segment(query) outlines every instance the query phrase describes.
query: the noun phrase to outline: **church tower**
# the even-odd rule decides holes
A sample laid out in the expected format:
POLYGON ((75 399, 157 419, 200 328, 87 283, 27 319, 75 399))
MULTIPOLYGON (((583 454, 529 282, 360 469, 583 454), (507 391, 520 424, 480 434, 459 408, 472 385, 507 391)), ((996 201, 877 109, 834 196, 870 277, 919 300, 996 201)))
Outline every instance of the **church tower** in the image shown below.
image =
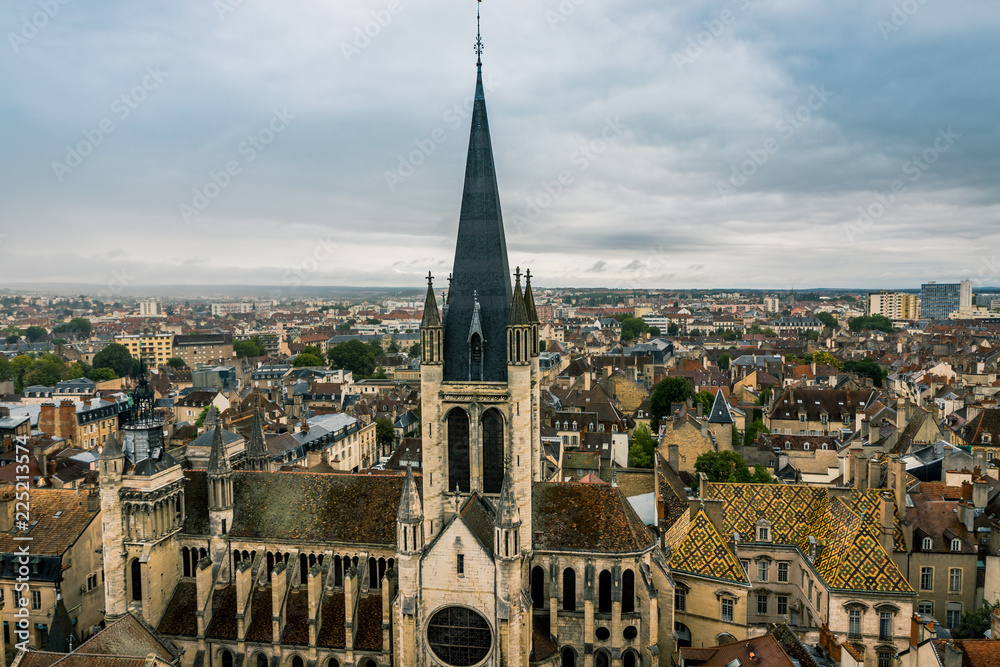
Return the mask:
POLYGON ((532 549, 532 485, 540 477, 538 327, 529 274, 510 273, 482 79, 482 64, 479 60, 452 276, 441 313, 429 274, 420 332, 421 348, 422 494, 414 493, 416 481, 408 471, 397 521, 400 593, 396 605, 399 651, 404 664, 481 664, 497 667, 526 664, 531 647, 531 607, 525 595, 532 549))
POLYGON ((124 546, 122 509, 120 498, 126 458, 113 431, 107 438, 98 461, 100 486, 105 597, 106 602, 105 611, 106 620, 110 622, 122 617, 127 611, 126 578, 126 554, 124 546))
POLYGON ((265 445, 259 393, 257 393, 254 411, 247 448, 246 463, 246 468, 253 471, 270 471, 270 457, 265 445))

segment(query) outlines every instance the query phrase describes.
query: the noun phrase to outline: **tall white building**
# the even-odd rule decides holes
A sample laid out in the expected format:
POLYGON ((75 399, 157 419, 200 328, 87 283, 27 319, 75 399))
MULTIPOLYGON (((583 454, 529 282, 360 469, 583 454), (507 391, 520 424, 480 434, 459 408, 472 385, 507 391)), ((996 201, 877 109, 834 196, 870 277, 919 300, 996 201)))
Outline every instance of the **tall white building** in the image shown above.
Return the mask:
POLYGON ((150 297, 140 301, 140 316, 145 317, 156 317, 164 315, 162 305, 158 299, 150 297))
POLYGON ((868 294, 866 311, 868 315, 882 315, 892 320, 914 320, 920 318, 920 296, 913 294, 883 290, 878 292, 872 292, 868 294))

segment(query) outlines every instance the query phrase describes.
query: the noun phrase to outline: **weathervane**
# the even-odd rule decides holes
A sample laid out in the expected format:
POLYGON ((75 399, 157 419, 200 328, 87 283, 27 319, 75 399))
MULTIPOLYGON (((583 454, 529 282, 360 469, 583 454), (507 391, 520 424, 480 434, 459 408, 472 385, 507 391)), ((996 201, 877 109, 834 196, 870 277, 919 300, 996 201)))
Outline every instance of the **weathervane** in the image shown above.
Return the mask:
POLYGON ((477 38, 474 49, 477 54, 477 66, 481 66, 481 55, 483 51, 483 44, 481 39, 480 22, 480 12, 479 5, 482 0, 477 0, 477 38))

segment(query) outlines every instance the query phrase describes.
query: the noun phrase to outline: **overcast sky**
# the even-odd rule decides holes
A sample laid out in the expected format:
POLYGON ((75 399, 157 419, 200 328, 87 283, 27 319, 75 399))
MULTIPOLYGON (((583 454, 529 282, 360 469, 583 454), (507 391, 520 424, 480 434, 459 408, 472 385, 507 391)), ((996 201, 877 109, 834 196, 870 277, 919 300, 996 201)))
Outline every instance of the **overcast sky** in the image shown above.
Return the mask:
MULTIPOLYGON (((1000 285, 1000 123, 1000 4, 993 0, 713 0, 486 0, 481 4, 488 106, 511 265, 529 266, 541 286, 685 287, 917 287, 922 281, 976 278, 977 284, 1000 285)), ((453 259, 475 76, 475 9, 473 0, 176 0, 159 4, 112 0, 4 0, 0 13, 5 34, 0 55, 0 282, 78 281, 103 285, 177 283, 419 286, 427 271, 446 276, 453 259)))

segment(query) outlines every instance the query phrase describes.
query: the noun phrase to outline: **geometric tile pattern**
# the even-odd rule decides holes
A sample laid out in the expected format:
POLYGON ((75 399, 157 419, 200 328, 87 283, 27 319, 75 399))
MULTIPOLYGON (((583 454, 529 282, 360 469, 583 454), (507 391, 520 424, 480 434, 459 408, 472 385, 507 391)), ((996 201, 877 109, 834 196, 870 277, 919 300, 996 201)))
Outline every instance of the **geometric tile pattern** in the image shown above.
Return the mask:
MULTIPOLYGON (((912 593, 911 588, 879 541, 880 522, 879 518, 880 498, 878 490, 853 490, 848 497, 829 500, 826 489, 802 485, 709 483, 705 496, 724 500, 724 533, 739 532, 741 542, 754 542, 756 538, 756 523, 763 518, 771 523, 771 539, 773 543, 794 545, 807 555, 810 535, 823 545, 813 566, 831 589, 912 593)), ((902 535, 898 514, 894 509, 894 550, 903 550, 902 535)))
POLYGON ((704 511, 698 511, 684 539, 672 552, 669 563, 672 570, 743 584, 750 584, 739 561, 707 516, 704 511))

